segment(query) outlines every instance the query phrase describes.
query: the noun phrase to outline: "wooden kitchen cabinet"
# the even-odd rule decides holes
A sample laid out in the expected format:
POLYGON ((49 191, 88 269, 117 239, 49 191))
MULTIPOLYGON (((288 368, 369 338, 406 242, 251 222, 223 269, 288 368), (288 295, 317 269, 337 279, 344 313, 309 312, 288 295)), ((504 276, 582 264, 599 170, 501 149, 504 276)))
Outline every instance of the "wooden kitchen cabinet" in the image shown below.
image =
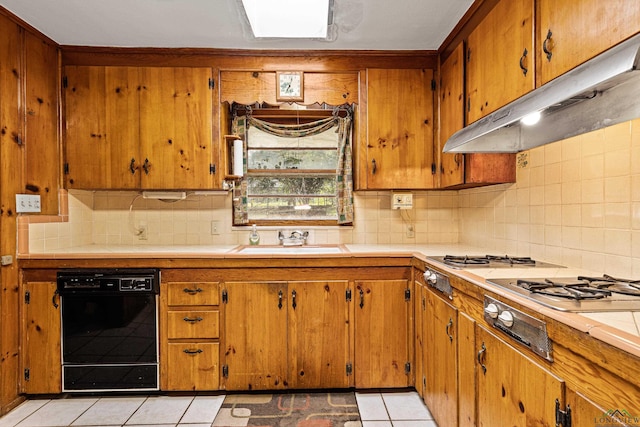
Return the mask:
POLYGON ((208 68, 66 66, 65 71, 65 174, 67 188, 91 189, 212 189, 218 145, 213 142, 212 70, 208 68))
POLYGON ((161 284, 161 306, 160 316, 161 330, 161 352, 160 357, 161 379, 161 389, 168 391, 184 391, 215 390, 219 389, 220 374, 219 363, 220 333, 219 282, 197 282, 169 281, 161 284))
POLYGON ((347 371, 350 356, 349 331, 350 305, 346 297, 348 281, 277 282, 226 282, 224 292, 226 293, 224 343, 224 388, 228 390, 262 390, 296 388, 346 388, 352 384, 347 371))
POLYGON ((406 387, 411 384, 411 368, 409 350, 409 327, 411 300, 408 280, 368 280, 355 282, 355 305, 355 384, 356 388, 406 387))
POLYGON ((492 332, 478 324, 476 329, 477 373, 477 426, 490 426, 503 425, 507 419, 510 424, 519 426, 538 425, 555 426, 555 403, 557 399, 564 408, 564 382, 551 373, 548 369, 529 358, 492 332))
POLYGON ((640 2, 625 0, 609 0, 605 2, 594 0, 565 0, 560 2, 552 0, 539 0, 537 4, 538 22, 536 30, 536 38, 539 85, 542 85, 640 31, 640 2))
POLYGON ((534 0, 503 0, 498 3, 471 33, 468 38, 466 55, 467 67, 466 79, 467 97, 467 124, 470 124, 534 89, 535 85, 535 65, 533 45, 534 39, 534 0))
POLYGON ((25 97, 25 175, 24 192, 28 194, 36 194, 40 195, 41 214, 58 215, 58 196, 60 169, 60 153, 58 137, 58 87, 59 83, 58 58, 58 49, 56 45, 26 31, 24 35, 25 55, 24 79, 25 97))
POLYGON ((440 127, 438 149, 440 169, 439 180, 439 188, 448 188, 455 189, 502 183, 516 182, 516 163, 515 154, 473 153, 442 153, 447 140, 456 132, 464 127, 464 72, 463 47, 461 43, 441 65, 440 102, 440 127))
POLYGON ((36 394, 61 393, 62 387, 61 340, 60 299, 57 293, 57 284, 53 282, 32 282, 23 282, 21 293, 24 299, 22 349, 21 353, 23 373, 22 384, 22 392, 28 394, 36 394))
MULTIPOLYGON (((414 349, 415 355, 412 368, 415 379, 414 383, 416 390, 420 396, 424 401, 426 382, 424 367, 424 352, 425 346, 424 327, 426 316, 426 290, 424 284, 418 280, 414 280, 413 293, 414 329, 414 349)), ((423 274, 423 272, 417 272, 414 274, 423 274)))
POLYGON ((435 166, 433 138, 433 69, 366 69, 366 130, 361 139, 358 187, 362 190, 404 189, 430 189, 435 187, 435 166))
POLYGON ((458 389, 457 385, 458 375, 458 359, 457 308, 426 286, 424 289, 425 309, 423 328, 424 340, 424 362, 425 384, 424 400, 438 424, 444 426, 453 426, 458 425, 458 389))

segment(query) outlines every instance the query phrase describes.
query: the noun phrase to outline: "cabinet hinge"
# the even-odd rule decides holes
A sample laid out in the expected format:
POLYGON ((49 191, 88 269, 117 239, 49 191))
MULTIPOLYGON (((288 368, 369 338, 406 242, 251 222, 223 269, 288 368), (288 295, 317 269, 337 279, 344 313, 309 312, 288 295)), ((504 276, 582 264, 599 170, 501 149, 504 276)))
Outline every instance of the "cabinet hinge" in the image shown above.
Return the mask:
POLYGON ((435 91, 436 89, 436 83, 435 79, 432 79, 431 82, 431 87, 432 91, 435 91))
POLYGON ((350 302, 352 299, 352 293, 351 289, 348 289, 347 288, 345 298, 346 296, 346 302, 350 302))
POLYGON ((29 368, 25 368, 24 371, 24 380, 26 381, 30 381, 30 372, 29 368))
POLYGON ((431 167, 431 171, 432 175, 435 175, 436 173, 437 167, 436 169, 436 164, 434 163, 432 163, 431 167))
POLYGON ((411 300, 411 290, 409 289, 405 289, 405 301, 408 302, 411 300))
POLYGON ((471 50, 469 47, 467 50, 467 62, 470 62, 471 54, 471 50))
POLYGON ((26 291, 24 296, 24 300, 25 304, 30 304, 30 292, 28 291, 26 291))
POLYGON ((469 97, 467 100, 467 112, 470 112, 471 106, 471 102, 469 97))
POLYGON ((228 304, 228 294, 227 290, 222 290, 222 302, 226 304, 227 302, 228 304))
POLYGON ((426 311, 426 298, 423 297, 422 300, 422 310, 425 311, 426 311))
POLYGON ((560 403, 557 398, 555 402, 556 408, 556 426, 569 427, 572 425, 571 418, 571 410, 570 405, 567 405, 566 410, 562 411, 560 408, 560 403))
POLYGON ((353 368, 352 363, 347 363, 346 366, 346 375, 348 376, 352 374, 353 372, 353 368))
POLYGON ((209 78, 209 87, 210 89, 214 89, 215 85, 215 83, 213 79, 211 78, 209 78))
POLYGON ((410 362, 406 362, 405 365, 405 373, 408 374, 411 372, 411 364, 410 362))
POLYGON ((69 165, 68 163, 64 163, 63 168, 63 172, 66 176, 67 175, 69 174, 69 165))
POLYGON ((68 80, 67 76, 63 76, 62 80, 62 84, 63 88, 67 88, 68 86, 68 80))
POLYGON ((427 388, 426 387, 426 378, 424 375, 422 379, 423 387, 427 388))
POLYGON ((228 378, 229 370, 228 365, 223 365, 222 368, 222 375, 224 378, 228 378))
POLYGON ((216 169, 215 164, 210 164, 210 174, 214 174, 216 173, 216 169))

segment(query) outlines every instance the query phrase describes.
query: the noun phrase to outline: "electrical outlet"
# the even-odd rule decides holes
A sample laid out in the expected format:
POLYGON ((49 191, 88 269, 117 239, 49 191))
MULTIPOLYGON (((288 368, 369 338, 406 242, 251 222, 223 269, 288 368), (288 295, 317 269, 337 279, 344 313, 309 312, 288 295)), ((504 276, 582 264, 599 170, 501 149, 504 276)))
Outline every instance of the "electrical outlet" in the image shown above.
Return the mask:
POLYGON ((39 195, 16 194, 16 212, 20 213, 29 212, 41 212, 41 204, 40 206, 41 199, 39 195))
POLYGON ((214 220, 212 221, 211 222, 211 235, 220 235, 220 221, 214 220))
POLYGON ((392 193, 392 209, 411 209, 413 206, 413 202, 412 193, 392 193))
POLYGON ((140 222, 137 228, 138 238, 140 240, 148 240, 148 233, 147 224, 144 222, 140 222))
POLYGON ((415 229, 414 225, 410 224, 407 225, 406 233, 406 237, 409 238, 415 238, 415 229))

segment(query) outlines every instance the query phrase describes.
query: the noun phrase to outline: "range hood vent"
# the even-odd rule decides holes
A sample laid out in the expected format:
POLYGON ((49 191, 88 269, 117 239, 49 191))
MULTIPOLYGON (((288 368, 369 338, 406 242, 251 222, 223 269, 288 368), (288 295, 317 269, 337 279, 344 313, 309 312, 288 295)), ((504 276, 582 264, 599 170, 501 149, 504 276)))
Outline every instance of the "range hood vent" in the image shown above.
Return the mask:
POLYGON ((640 35, 637 35, 590 60, 455 133, 446 143, 443 151, 454 153, 515 153, 640 117, 640 35), (522 118, 534 112, 541 112, 541 119, 536 125, 525 125, 520 122, 522 118))

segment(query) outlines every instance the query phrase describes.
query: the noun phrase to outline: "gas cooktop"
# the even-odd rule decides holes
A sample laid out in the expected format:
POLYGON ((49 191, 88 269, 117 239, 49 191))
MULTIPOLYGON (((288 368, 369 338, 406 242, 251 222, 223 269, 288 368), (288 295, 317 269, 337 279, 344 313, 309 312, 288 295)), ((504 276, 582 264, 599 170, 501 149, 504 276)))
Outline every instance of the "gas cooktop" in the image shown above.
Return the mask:
POLYGON ((557 278, 532 278, 488 279, 487 282, 501 287, 535 301, 545 306, 562 311, 582 312, 609 311, 640 311, 640 280, 634 280, 615 278, 607 274, 600 277, 590 277, 584 276, 557 278))
POLYGON ((529 257, 515 257, 507 255, 502 256, 490 255, 447 255, 441 256, 428 257, 428 259, 433 260, 454 268, 464 269, 477 268, 507 268, 512 267, 525 268, 529 267, 546 268, 561 268, 564 266, 534 260, 529 257))

